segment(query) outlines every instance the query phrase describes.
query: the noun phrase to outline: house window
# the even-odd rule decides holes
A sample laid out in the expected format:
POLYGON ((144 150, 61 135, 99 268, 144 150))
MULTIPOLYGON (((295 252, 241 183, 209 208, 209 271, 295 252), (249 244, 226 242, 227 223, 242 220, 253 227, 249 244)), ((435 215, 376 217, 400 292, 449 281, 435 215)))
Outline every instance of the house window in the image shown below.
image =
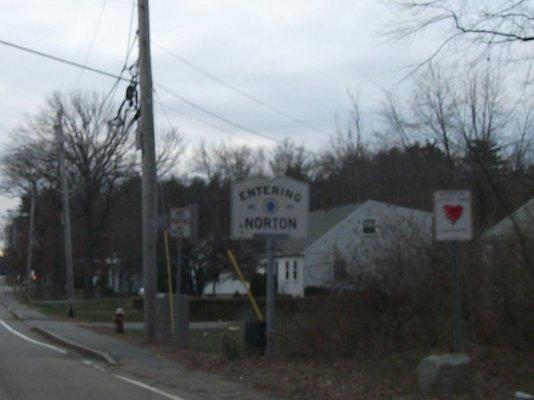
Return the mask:
POLYGON ((294 261, 293 264, 293 280, 298 280, 298 265, 297 261, 294 261))
POLYGON ((366 234, 374 234, 376 231, 375 220, 373 219, 365 219, 363 222, 363 233, 366 234))
POLYGON ((289 280, 290 278, 290 268, 289 261, 286 261, 285 266, 285 274, 286 280, 289 280))

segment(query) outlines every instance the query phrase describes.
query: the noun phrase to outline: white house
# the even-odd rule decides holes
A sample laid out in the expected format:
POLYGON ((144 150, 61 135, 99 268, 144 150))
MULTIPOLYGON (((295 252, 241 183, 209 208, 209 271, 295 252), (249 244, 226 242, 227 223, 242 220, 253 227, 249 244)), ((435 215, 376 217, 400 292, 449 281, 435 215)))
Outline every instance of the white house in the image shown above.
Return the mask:
POLYGON ((534 199, 531 199, 508 216, 486 231, 481 237, 484 244, 483 258, 486 263, 498 265, 503 262, 509 267, 519 262, 525 256, 524 252, 527 251, 534 256, 534 199))
POLYGON ((229 297, 236 294, 242 295, 246 294, 249 284, 246 286, 236 277, 234 273, 228 273, 221 274, 218 281, 208 283, 204 289, 203 294, 207 296, 212 295, 219 297, 229 297))
POLYGON ((534 236, 534 199, 532 199, 517 209, 510 215, 503 219, 494 226, 485 232, 482 239, 493 241, 497 241, 507 238, 513 238, 518 234, 517 229, 521 235, 528 236, 534 236))
POLYGON ((279 241, 276 258, 278 293, 296 296, 304 296, 305 287, 332 287, 336 282, 357 274, 362 271, 372 271, 378 261, 394 251, 408 253, 419 246, 430 246, 432 242, 432 231, 433 215, 430 213, 370 200, 365 202, 336 207, 327 210, 319 209, 310 213, 308 239, 279 241))

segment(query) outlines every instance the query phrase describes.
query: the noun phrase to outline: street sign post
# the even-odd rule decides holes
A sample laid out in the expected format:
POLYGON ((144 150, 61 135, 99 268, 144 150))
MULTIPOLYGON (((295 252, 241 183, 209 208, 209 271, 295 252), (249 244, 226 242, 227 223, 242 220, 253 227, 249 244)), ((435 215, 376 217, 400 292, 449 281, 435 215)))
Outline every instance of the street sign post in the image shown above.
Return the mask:
POLYGON ((172 237, 182 239, 189 239, 195 242, 197 234, 198 206, 196 204, 185 207, 170 209, 170 216, 169 235, 172 237))
MULTIPOLYGON (((188 240, 192 242, 196 242, 198 234, 198 204, 193 204, 188 206, 179 208, 174 208, 170 210, 168 231, 170 236, 176 239, 177 248, 176 253, 176 275, 175 279, 177 306, 176 305, 177 321, 189 321, 189 313, 185 311, 184 300, 181 295, 183 262, 182 255, 183 240, 188 240)), ((177 325, 176 335, 179 347, 186 347, 189 326, 187 322, 187 327, 179 323, 177 325)))
POLYGON ((177 250, 176 273, 176 293, 181 294, 182 257, 182 240, 185 239, 195 242, 198 234, 198 204, 194 204, 184 207, 171 209, 170 212, 169 235, 172 237, 177 239, 177 250))
POLYGON ((453 351, 457 353, 461 352, 463 347, 462 332, 461 300, 460 295, 459 260, 458 241, 467 241, 472 239, 473 234, 472 223, 471 200, 471 192, 467 190, 461 190, 459 191, 438 191, 434 193, 434 232, 436 241, 447 241, 451 242, 451 257, 453 288, 453 351))
POLYGON ((285 177, 273 179, 255 178, 239 182, 232 185, 231 196, 231 231, 233 239, 251 239, 255 237, 261 237, 266 240, 267 256, 267 267, 266 280, 267 284, 266 315, 266 355, 274 355, 275 351, 274 331, 275 311, 275 269, 274 256, 275 240, 282 238, 306 238, 308 233, 309 189, 309 184, 285 177))

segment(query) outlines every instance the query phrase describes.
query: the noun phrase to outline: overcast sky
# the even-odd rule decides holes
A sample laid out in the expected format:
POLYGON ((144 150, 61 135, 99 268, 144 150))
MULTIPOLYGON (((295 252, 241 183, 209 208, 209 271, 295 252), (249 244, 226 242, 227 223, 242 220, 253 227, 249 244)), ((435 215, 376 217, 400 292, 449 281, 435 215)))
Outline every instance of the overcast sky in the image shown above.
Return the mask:
MULTIPOLYGON (((403 68, 423 58, 433 44, 421 40, 406 44, 385 44, 378 32, 391 15, 387 7, 379 0, 269 0, 261 1, 239 0, 170 0, 151 0, 152 59, 154 80, 215 113, 278 140, 287 137, 313 148, 320 148, 329 142, 328 134, 335 131, 335 118, 346 120, 350 105, 346 91, 360 91, 361 106, 370 125, 379 120, 373 113, 381 99, 380 88, 389 88, 406 72, 403 68), (182 63, 156 46, 161 46, 244 92, 313 126, 314 130, 268 110, 233 92, 182 63)), ((12 42, 82 63, 88 58, 88 65, 115 73, 119 72, 125 59, 132 5, 131 0, 0 0, 0 39, 12 42), (94 44, 89 54, 90 44, 94 36, 94 44)), ((0 45, 1 68, 0 89, 0 146, 4 146, 10 131, 20 122, 24 114, 36 112, 46 95, 55 90, 86 89, 109 91, 114 80, 87 72, 0 45)), ((160 98, 173 124, 179 128, 190 149, 201 140, 269 145, 266 141, 208 116, 160 90, 160 98), (200 123, 198 118, 220 128, 200 123)), ((161 128, 167 124, 161 106, 156 103, 156 125, 161 128)), ((18 202, 3 195, 0 199, 0 214, 18 202)))

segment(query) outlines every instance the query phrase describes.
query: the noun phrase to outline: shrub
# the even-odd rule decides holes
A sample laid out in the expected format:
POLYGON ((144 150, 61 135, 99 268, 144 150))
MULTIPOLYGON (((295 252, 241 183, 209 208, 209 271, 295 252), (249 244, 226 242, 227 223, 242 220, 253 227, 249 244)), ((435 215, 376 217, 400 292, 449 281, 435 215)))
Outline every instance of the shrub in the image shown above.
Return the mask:
POLYGON ((330 294, 331 290, 326 287, 310 286, 305 288, 304 293, 305 297, 322 296, 326 296, 330 294))
POLYGON ((226 359, 233 361, 241 358, 242 354, 242 346, 236 339, 231 337, 228 333, 224 333, 221 337, 221 341, 222 353, 226 359))
POLYGON ((131 300, 132 304, 132 307, 137 310, 142 310, 143 308, 143 297, 135 297, 131 300))

